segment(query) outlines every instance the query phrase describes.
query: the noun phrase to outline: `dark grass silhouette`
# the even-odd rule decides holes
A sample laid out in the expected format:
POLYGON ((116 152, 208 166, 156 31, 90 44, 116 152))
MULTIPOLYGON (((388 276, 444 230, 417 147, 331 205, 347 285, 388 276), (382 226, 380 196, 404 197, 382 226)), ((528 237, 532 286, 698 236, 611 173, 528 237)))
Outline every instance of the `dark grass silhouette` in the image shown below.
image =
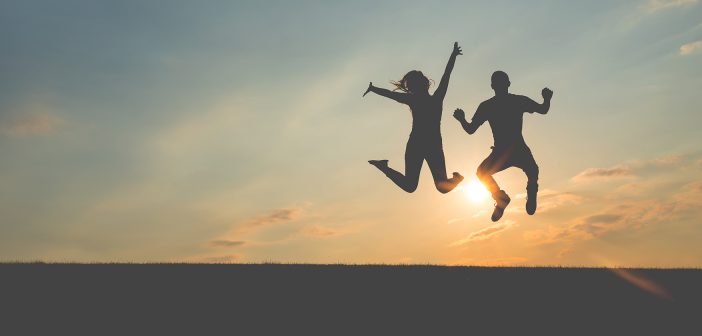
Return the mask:
POLYGON ((453 267, 425 265, 394 266, 385 265, 220 264, 0 264, 0 298, 2 326, 5 335, 36 334, 188 334, 192 335, 219 334, 246 335, 312 334, 329 335, 349 334, 363 335, 532 334, 587 334, 610 335, 656 334, 661 335, 698 334, 701 329, 697 322, 702 304, 702 269, 637 269, 615 270, 599 268, 453 267), (658 290, 644 289, 652 283, 658 290))

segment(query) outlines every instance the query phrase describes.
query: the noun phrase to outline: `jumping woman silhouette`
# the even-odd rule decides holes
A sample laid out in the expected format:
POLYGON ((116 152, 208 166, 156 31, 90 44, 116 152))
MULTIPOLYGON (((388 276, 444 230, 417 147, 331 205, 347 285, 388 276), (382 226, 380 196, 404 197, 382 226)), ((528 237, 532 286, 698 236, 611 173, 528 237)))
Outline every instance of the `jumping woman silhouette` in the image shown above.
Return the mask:
POLYGON ((363 96, 370 92, 389 98, 409 106, 412 114, 413 121, 412 128, 406 148, 405 157, 405 171, 404 175, 388 166, 388 160, 371 160, 367 161, 382 172, 404 191, 410 193, 416 190, 423 161, 426 160, 432 173, 436 188, 442 193, 447 193, 456 187, 464 178, 455 171, 452 178, 448 179, 447 176, 440 129, 443 101, 446 94, 449 80, 457 56, 462 55, 462 51, 456 42, 441 80, 433 95, 429 93, 430 80, 420 71, 414 70, 407 73, 400 81, 391 83, 397 87, 393 91, 373 86, 372 81, 363 96), (398 90, 403 92, 394 92, 398 90))

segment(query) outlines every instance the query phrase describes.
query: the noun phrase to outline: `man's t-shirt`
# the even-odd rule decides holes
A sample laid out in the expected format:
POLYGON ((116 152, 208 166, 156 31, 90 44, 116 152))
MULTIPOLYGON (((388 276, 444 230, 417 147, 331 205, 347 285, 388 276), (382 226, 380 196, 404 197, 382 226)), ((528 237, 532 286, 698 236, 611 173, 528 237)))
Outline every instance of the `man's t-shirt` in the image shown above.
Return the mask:
POLYGON ((495 96, 481 103, 478 108, 472 119, 472 123, 477 128, 487 120, 491 128, 493 135, 495 150, 499 150, 511 148, 515 145, 526 145, 522 134, 523 114, 525 112, 532 113, 538 109, 540 105, 531 99, 525 96, 510 94, 503 96, 495 96))

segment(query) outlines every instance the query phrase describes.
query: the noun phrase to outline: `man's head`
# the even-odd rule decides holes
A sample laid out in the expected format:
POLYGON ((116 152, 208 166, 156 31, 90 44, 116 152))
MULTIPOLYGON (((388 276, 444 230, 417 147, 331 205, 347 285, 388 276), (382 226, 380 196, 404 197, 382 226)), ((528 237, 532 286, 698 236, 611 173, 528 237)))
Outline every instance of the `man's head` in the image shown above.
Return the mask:
POLYGON ((501 93, 507 93, 510 85, 509 77, 505 72, 497 70, 493 73, 491 77, 491 86, 496 93, 496 94, 501 93))

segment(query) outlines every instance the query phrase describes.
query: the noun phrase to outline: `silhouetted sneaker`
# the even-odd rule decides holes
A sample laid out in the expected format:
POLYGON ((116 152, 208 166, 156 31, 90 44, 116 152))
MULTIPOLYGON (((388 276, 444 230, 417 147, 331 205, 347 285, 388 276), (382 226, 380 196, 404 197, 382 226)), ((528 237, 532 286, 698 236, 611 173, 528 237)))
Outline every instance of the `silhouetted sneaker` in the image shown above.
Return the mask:
POLYGON ((388 167, 388 160, 368 160, 368 163, 372 165, 373 165, 379 169, 388 167))
POLYGON ((504 190, 500 190, 497 194, 495 198, 495 207, 491 219, 494 222, 498 221, 502 216, 506 207, 510 202, 511 200, 504 190))
POLYGON ((535 213, 537 206, 537 191, 534 187, 533 189, 529 189, 528 188, 527 193, 526 212, 530 215, 532 215, 535 213))

